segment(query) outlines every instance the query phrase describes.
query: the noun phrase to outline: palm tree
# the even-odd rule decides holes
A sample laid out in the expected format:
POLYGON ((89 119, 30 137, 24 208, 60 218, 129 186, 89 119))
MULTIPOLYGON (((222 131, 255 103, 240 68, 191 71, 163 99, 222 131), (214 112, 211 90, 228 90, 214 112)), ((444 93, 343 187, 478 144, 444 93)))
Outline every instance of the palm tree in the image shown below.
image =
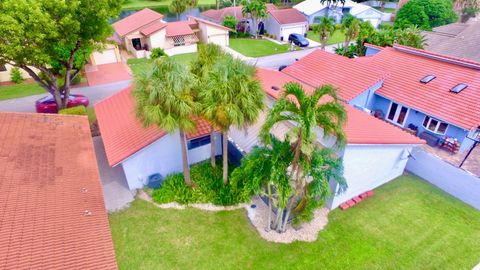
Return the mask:
POLYGON ((179 14, 185 11, 189 5, 193 4, 193 2, 188 2, 185 0, 172 0, 169 7, 170 12, 175 13, 177 21, 179 20, 179 14))
POLYGON ((195 123, 191 118, 198 110, 197 105, 192 94, 192 89, 194 82, 194 78, 188 71, 185 66, 179 64, 170 58, 159 58, 154 61, 151 69, 135 78, 135 89, 133 94, 136 99, 136 115, 143 123, 145 127, 155 125, 169 133, 175 133, 178 129, 180 139, 183 163, 183 170, 185 183, 190 186, 191 182, 189 168, 185 133, 194 131, 196 127, 195 123))
POLYGON ((320 23, 313 26, 313 31, 318 34, 319 34, 319 37, 321 45, 321 49, 324 50, 327 43, 331 36, 334 34, 335 30, 335 25, 332 19, 327 16, 323 16, 320 22, 320 23))
MULTIPOLYGON (((197 84, 195 92, 196 96, 198 97, 202 91, 210 91, 211 89, 206 86, 208 82, 208 77, 215 63, 220 59, 226 55, 218 44, 208 43, 210 44, 199 44, 198 49, 198 56, 196 60, 191 64, 191 71, 197 79, 198 84, 197 84)), ((211 122, 211 126, 210 130, 211 148, 211 166, 214 167, 216 166, 215 153, 216 155, 215 130, 215 126, 212 124, 214 123, 212 119, 208 119, 207 115, 202 116, 211 122)), ((203 107, 207 106, 210 101, 204 103, 200 99, 200 106, 203 107)))
POLYGON ((215 126, 219 128, 223 136, 223 179, 226 184, 228 180, 228 132, 231 126, 235 126, 239 128, 255 123, 260 113, 264 107, 264 93, 260 85, 259 81, 255 79, 256 71, 254 67, 246 64, 240 60, 226 55, 214 65, 212 71, 209 73, 208 82, 204 87, 209 89, 200 92, 199 98, 203 106, 202 114, 212 121, 215 126))
POLYGON ((347 54, 348 49, 350 42, 358 37, 360 30, 360 24, 359 20, 354 17, 350 15, 345 17, 342 23, 342 29, 345 34, 344 49, 344 54, 347 54))
POLYGON ((343 146, 346 140, 343 130, 343 126, 346 121, 346 112, 337 97, 335 88, 329 85, 326 85, 316 89, 312 95, 307 95, 301 85, 296 83, 286 83, 283 95, 275 104, 269 114, 261 131, 261 137, 263 142, 267 144, 271 143, 270 131, 278 122, 289 122, 293 124, 287 138, 291 142, 293 155, 293 158, 290 169, 290 177, 294 180, 296 194, 290 199, 284 223, 279 229, 284 230, 293 206, 298 202, 298 197, 304 197, 306 181, 302 177, 311 166, 309 165, 317 146, 317 135, 316 130, 318 126, 323 129, 323 136, 335 135, 337 146, 343 146), (326 99, 330 99, 331 101, 321 103, 326 99))
POLYGON ((265 2, 260 0, 249 0, 245 1, 242 8, 242 12, 243 16, 252 18, 252 23, 255 28, 255 38, 259 37, 258 36, 258 29, 259 19, 261 22, 261 19, 266 17, 267 15, 267 10, 265 2))
POLYGON ((395 41, 398 44, 412 47, 420 49, 423 49, 426 45, 426 40, 424 35, 423 35, 421 30, 416 26, 411 26, 411 27, 400 30, 396 32, 395 41))

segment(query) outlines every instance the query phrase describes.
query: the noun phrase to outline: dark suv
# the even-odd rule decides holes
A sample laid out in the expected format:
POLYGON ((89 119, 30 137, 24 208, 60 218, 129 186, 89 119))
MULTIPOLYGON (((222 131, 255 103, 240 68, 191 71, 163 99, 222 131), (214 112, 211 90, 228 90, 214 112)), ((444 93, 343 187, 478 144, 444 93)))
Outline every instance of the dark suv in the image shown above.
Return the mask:
POLYGON ((291 42, 296 45, 302 47, 306 47, 309 45, 309 41, 306 38, 299 34, 297 34, 293 33, 295 34, 290 34, 288 38, 288 41, 291 42))

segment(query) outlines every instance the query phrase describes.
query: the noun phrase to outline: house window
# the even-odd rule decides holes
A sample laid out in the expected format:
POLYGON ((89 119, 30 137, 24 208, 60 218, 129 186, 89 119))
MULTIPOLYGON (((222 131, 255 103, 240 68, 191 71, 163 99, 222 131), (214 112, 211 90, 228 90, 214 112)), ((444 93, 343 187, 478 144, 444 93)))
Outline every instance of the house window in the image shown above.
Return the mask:
POLYGON ((387 120, 395 124, 402 126, 404 126, 408 113, 409 109, 406 107, 394 102, 392 102, 389 109, 387 116, 387 120))
POLYGON ((185 37, 183 36, 175 36, 177 37, 173 37, 174 44, 175 48, 177 46, 185 46, 186 40, 185 42, 185 37))
POLYGON ((141 42, 140 38, 135 38, 130 41, 132 41, 132 45, 135 50, 141 50, 142 48, 141 42))
POLYGON ((207 136, 198 138, 188 141, 188 150, 194 149, 205 145, 210 144, 211 140, 210 139, 210 135, 207 136))
POLYGON ((428 116, 425 116, 423 123, 423 127, 428 130, 435 133, 442 135, 444 135, 445 134, 448 127, 448 124, 439 120, 432 118, 428 116))
POLYGON ((6 66, 4 65, 0 65, 0 72, 4 72, 7 71, 6 66))

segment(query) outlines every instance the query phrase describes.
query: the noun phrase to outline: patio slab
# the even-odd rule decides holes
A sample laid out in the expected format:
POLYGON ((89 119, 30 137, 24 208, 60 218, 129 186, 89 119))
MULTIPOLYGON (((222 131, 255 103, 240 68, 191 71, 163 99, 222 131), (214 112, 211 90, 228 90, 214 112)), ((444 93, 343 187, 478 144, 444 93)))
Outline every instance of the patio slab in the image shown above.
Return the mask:
MULTIPOLYGON (((462 161, 465 157, 468 151, 468 150, 462 153, 453 154, 445 150, 438 147, 432 147, 427 145, 423 145, 422 148, 426 151, 454 165, 455 166, 459 166, 462 161)), ((480 146, 477 146, 472 152, 471 154, 465 162, 462 167, 463 169, 468 171, 475 175, 480 176, 480 146)))
POLYGON ((91 66, 93 65, 88 65, 85 70, 86 70, 86 75, 88 82, 88 86, 93 86, 107 84, 122 81, 133 79, 132 78, 131 72, 127 64, 121 62, 118 63, 107 64, 91 66))

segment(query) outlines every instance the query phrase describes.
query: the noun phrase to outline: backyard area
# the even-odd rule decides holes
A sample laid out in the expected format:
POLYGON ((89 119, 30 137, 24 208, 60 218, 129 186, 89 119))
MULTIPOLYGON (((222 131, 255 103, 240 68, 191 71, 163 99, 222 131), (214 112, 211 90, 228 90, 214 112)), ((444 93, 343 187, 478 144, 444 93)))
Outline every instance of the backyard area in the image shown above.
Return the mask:
POLYGON ((283 45, 278 44, 266 39, 241 38, 230 38, 229 45, 230 48, 248 57, 259 57, 271 55, 280 53, 289 52, 290 44, 281 44, 283 45))
POLYGON ((420 266, 424 269, 470 269, 478 263, 480 250, 480 212, 421 180, 411 176, 403 176, 376 190, 373 197, 346 211, 336 210, 330 213, 328 226, 321 232, 317 241, 311 243, 297 242, 290 244, 277 244, 264 241, 250 224, 244 210, 225 212, 206 212, 194 209, 179 210, 171 209, 160 209, 147 202, 138 199, 127 209, 109 216, 117 260, 120 269, 318 269, 414 269, 420 266))
MULTIPOLYGON (((334 34, 331 36, 327 43, 327 45, 333 45, 337 44, 342 43, 345 41, 345 34, 340 30, 335 30, 334 34)), ((317 42, 320 42, 319 34, 314 32, 311 30, 307 32, 307 36, 308 38, 317 42)))
MULTIPOLYGON (((171 0, 125 0, 122 6, 123 9, 131 9, 135 10, 144 8, 149 7, 167 7, 171 4, 171 0)), ((215 0, 199 0, 198 2, 198 6, 208 6, 215 5, 215 0)))
POLYGON ((40 87, 37 83, 33 82, 24 82, 24 83, 8 85, 0 85, 0 100, 12 99, 17 98, 28 96, 45 93, 46 95, 46 90, 40 87))
MULTIPOLYGON (((139 74, 145 70, 148 70, 152 60, 151 59, 141 58, 137 59, 133 58, 132 59, 128 59, 127 63, 135 76, 139 74)), ((196 53, 186 53, 188 54, 183 54, 172 56, 171 57, 183 65, 185 65, 189 63, 196 58, 198 54, 196 53)))

